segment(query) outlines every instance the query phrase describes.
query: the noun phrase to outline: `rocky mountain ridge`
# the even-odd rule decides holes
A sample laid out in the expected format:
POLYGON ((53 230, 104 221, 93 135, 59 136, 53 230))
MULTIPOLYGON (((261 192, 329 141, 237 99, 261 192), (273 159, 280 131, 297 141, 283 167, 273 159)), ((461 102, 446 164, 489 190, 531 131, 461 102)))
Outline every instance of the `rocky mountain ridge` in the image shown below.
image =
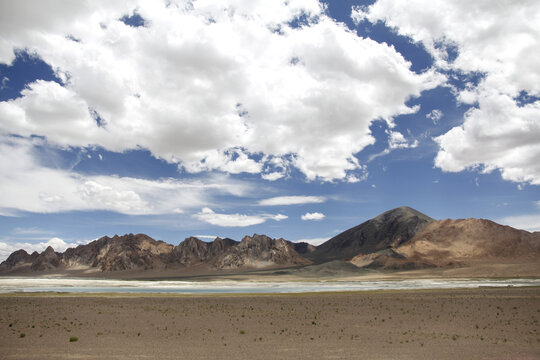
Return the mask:
POLYGON ((63 253, 56 252, 50 247, 40 254, 36 252, 29 254, 23 250, 16 251, 0 264, 0 274, 81 272, 92 273, 111 273, 135 271, 181 272, 251 271, 260 269, 297 268, 302 270, 286 271, 281 273, 311 275, 344 272, 355 273, 351 268, 398 271, 434 268, 457 267, 479 262, 495 264, 502 262, 527 263, 531 264, 540 263, 540 232, 531 233, 481 219, 435 220, 409 207, 401 207, 386 212, 374 218, 343 232, 317 247, 306 243, 295 243, 262 235, 245 236, 241 241, 218 237, 213 242, 206 242, 194 237, 187 238, 177 246, 155 240, 144 234, 104 237, 87 244, 68 249, 63 253))
POLYGON ((36 252, 29 254, 23 250, 16 251, 0 264, 0 272, 35 271, 74 270, 85 270, 107 272, 137 270, 162 270, 203 265, 215 270, 226 269, 239 269, 284 266, 307 265, 312 263, 296 252, 295 247, 303 251, 310 248, 308 244, 296 244, 280 239, 273 239, 265 235, 246 236, 239 242, 228 238, 222 239, 218 237, 213 242, 205 242, 195 237, 189 237, 176 246, 161 241, 157 241, 144 234, 127 234, 123 236, 103 237, 88 244, 67 249, 64 253, 57 253, 50 247, 40 254, 36 252))

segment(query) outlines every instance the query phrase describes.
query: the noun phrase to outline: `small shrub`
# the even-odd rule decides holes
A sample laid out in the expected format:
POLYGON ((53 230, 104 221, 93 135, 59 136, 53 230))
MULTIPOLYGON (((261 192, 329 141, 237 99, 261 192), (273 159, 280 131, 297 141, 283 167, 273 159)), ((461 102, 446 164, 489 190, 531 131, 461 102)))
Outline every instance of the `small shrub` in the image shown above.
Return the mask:
POLYGON ((20 333, 19 336, 20 338, 24 338, 26 336, 25 333, 20 333))
POLYGON ((239 333, 243 335, 244 333, 245 335, 245 331, 244 330, 240 330, 239 333))
POLYGON ((69 342, 76 342, 78 341, 78 337, 76 336, 72 336, 69 338, 69 342))

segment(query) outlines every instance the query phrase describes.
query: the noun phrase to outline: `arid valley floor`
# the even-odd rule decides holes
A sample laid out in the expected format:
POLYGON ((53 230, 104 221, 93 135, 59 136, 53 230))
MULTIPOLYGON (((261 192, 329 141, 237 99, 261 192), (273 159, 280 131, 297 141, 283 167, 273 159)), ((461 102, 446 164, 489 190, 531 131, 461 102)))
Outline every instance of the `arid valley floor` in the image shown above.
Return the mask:
POLYGON ((383 291, 289 295, 208 295, 204 296, 144 295, 106 295, 10 294, 0 296, 0 358, 5 359, 457 359, 540 359, 540 288, 490 288, 450 290, 383 291))

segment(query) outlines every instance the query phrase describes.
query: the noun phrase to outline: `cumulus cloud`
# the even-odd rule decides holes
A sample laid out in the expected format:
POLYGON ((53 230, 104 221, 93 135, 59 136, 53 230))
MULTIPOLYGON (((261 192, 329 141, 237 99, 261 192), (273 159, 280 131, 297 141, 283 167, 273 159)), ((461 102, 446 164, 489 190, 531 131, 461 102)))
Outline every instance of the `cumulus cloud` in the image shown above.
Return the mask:
POLYGON ((67 169, 50 168, 41 164, 36 155, 32 141, 22 138, 11 138, 0 137, 0 186, 2 193, 0 200, 0 215, 14 215, 22 211, 42 213, 77 210, 105 210, 134 215, 177 213, 186 209, 199 208, 212 201, 213 197, 220 194, 243 195, 250 191, 250 185, 226 178, 216 178, 205 181, 181 181, 173 179, 150 180, 137 178, 100 175, 85 176, 67 169))
POLYGON ((303 220, 321 220, 325 218, 325 216, 323 213, 315 212, 313 213, 307 213, 302 215, 301 218, 303 220))
POLYGON ((201 221, 206 222, 213 225, 225 227, 244 227, 261 224, 270 219, 277 221, 279 221, 289 218, 285 215, 281 214, 275 214, 247 215, 235 213, 236 214, 225 214, 215 213, 212 209, 205 207, 198 213, 193 216, 201 221))
POLYGON ((374 5, 353 10, 353 18, 359 22, 365 20, 373 22, 382 21, 403 35, 423 44, 434 57, 437 68, 451 71, 464 76, 479 74, 482 80, 477 84, 470 78, 463 88, 458 86, 455 90, 459 101, 474 106, 466 113, 463 125, 454 128, 435 139, 441 148, 434 163, 443 170, 452 172, 475 168, 485 172, 500 169, 503 179, 540 185, 540 168, 537 160, 540 156, 540 101, 535 99, 540 93, 540 2, 532 0, 520 1, 505 0, 494 3, 488 0, 474 1, 415 0, 406 2, 397 2, 389 0, 378 0, 374 5), (523 101, 528 95, 533 97, 523 101))
POLYGON ((369 130, 372 120, 383 119, 391 123, 396 115, 416 112, 418 108, 406 106, 408 100, 441 83, 445 78, 431 71, 418 74, 410 70, 410 64, 391 46, 360 37, 327 16, 319 0, 267 1, 263 0, 191 1, 154 2, 131 0, 120 2, 94 1, 76 5, 54 0, 38 4, 25 0, 1 4, 0 17, 0 62, 10 64, 14 59, 14 49, 26 49, 42 59, 53 68, 63 84, 41 80, 29 84, 19 98, 0 103, 0 132, 25 136, 39 135, 62 147, 98 145, 111 151, 145 148, 157 157, 178 165, 183 170, 190 172, 218 170, 230 173, 264 173, 267 180, 277 180, 275 170, 267 173, 263 170, 272 157, 259 157, 264 154, 280 159, 288 159, 286 167, 296 167, 309 180, 353 179, 357 171, 364 172, 354 155, 375 141, 369 130), (119 19, 136 11, 144 20, 144 26, 128 26, 119 19), (306 19, 304 26, 294 27, 289 24, 299 17, 306 19))
POLYGON ((469 168, 478 168, 484 172, 490 172, 495 169, 499 169, 504 179, 517 182, 526 182, 540 186, 540 122, 540 101, 519 107, 512 98, 507 95, 483 92, 478 101, 480 107, 469 110, 465 116, 465 121, 463 125, 452 129, 445 134, 434 139, 440 145, 440 150, 435 160, 435 165, 446 171, 456 172, 469 168))
POLYGON ((39 252, 43 252, 50 245, 55 251, 60 252, 64 252, 67 248, 71 248, 75 247, 79 245, 88 243, 90 241, 82 241, 74 243, 68 243, 58 237, 54 237, 46 242, 33 243, 25 242, 18 242, 12 243, 0 242, 0 262, 5 260, 9 255, 15 251, 22 249, 30 253, 35 251, 39 252))
POLYGON ((314 203, 321 203, 327 200, 326 198, 321 196, 279 196, 281 197, 276 197, 260 200, 258 204, 262 206, 270 206, 291 205, 303 204, 314 203))

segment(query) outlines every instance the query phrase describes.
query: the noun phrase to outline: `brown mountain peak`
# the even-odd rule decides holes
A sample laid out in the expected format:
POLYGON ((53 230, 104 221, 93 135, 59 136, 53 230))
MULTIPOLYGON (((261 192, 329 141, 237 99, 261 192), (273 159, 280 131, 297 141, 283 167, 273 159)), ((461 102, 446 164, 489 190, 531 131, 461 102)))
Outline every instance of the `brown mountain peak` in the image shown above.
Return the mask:
POLYGON ((360 253, 367 254, 375 252, 391 247, 396 247, 408 241, 426 226, 435 220, 416 210, 409 207, 403 206, 385 212, 361 224, 343 232, 317 247, 316 251, 306 254, 307 258, 319 263, 339 259, 350 259, 360 253))

